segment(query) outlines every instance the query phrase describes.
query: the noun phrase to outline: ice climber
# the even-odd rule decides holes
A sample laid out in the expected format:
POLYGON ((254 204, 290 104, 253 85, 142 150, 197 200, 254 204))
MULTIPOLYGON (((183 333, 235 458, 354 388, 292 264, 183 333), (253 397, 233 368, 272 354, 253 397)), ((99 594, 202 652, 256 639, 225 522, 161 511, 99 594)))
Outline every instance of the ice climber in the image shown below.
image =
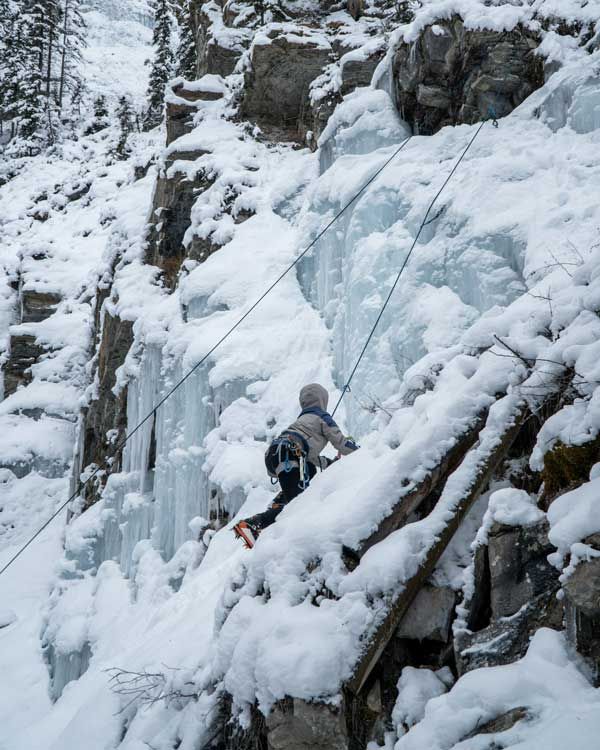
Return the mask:
POLYGON ((234 532, 238 538, 242 538, 248 548, 252 548, 260 532, 275 522, 276 518, 286 505, 306 489, 319 468, 323 471, 343 455, 350 454, 359 447, 351 437, 345 436, 327 411, 329 395, 324 386, 315 383, 304 386, 301 390, 299 397, 301 412, 297 419, 272 442, 265 455, 265 463, 269 475, 280 482, 281 490, 267 511, 241 521, 233 527, 234 532), (329 442, 339 451, 336 459, 331 459, 319 454, 329 442))

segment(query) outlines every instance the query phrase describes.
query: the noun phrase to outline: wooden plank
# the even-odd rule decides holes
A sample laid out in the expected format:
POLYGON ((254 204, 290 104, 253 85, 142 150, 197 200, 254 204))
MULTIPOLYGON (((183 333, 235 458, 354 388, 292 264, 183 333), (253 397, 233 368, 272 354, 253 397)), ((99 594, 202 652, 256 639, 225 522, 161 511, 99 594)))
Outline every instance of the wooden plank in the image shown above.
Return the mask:
POLYGON ((355 695, 361 690, 419 590, 433 572, 438 561, 466 515, 475 501, 487 487, 491 479, 501 462, 506 456, 530 414, 529 409, 523 404, 512 421, 506 428, 499 443, 493 448, 485 459, 481 461, 469 490, 459 501, 452 516, 439 536, 428 550, 424 562, 415 574, 405 582, 402 591, 391 607, 384 621, 367 645, 350 681, 346 685, 355 695))
POLYGON ((382 520, 375 532, 361 542, 356 553, 360 559, 372 547, 403 526, 411 514, 416 511, 423 502, 446 481, 448 477, 458 466, 466 454, 476 442, 487 418, 488 408, 477 416, 474 423, 461 435, 457 436, 455 443, 446 453, 427 477, 402 497, 394 507, 389 515, 382 520))

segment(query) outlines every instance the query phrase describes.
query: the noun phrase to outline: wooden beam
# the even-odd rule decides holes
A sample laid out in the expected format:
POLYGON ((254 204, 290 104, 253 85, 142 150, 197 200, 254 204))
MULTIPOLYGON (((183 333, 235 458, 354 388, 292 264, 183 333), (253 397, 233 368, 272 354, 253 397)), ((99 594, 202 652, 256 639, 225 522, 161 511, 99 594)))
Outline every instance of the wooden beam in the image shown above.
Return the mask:
POLYGON ((361 658, 347 686, 355 695, 361 690, 419 590, 433 572, 438 561, 476 499, 485 491, 490 481, 501 462, 506 456, 530 414, 528 407, 523 404, 504 431, 500 440, 480 462, 468 491, 459 501, 441 534, 434 541, 427 551, 424 562, 414 575, 405 581, 401 592, 391 606, 385 619, 367 645, 361 658))
POLYGON ((356 552, 360 559, 369 549, 406 524, 408 519, 430 495, 444 483, 448 477, 458 466, 466 454, 476 442, 485 423, 489 409, 485 409, 477 415, 474 422, 466 428, 463 434, 456 436, 456 440, 452 447, 446 452, 433 470, 429 473, 427 477, 401 497, 388 516, 383 519, 376 530, 367 538, 361 542, 359 548, 356 552))

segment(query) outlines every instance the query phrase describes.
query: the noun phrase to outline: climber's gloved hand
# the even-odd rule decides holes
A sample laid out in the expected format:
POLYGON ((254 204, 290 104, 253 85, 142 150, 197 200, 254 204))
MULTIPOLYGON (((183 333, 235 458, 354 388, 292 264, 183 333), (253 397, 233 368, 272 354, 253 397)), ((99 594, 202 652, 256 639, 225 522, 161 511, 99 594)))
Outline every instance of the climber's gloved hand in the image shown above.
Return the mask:
POLYGON ((339 456, 334 459, 324 456, 319 456, 320 466, 321 470, 323 471, 331 466, 334 462, 338 460, 339 456))

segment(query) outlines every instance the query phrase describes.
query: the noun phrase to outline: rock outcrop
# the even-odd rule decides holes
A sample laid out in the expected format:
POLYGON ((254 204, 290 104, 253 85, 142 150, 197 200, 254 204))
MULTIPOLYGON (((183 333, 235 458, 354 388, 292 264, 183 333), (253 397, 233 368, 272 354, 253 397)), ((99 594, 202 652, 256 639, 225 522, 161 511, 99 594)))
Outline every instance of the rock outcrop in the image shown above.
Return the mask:
POLYGON ((166 105, 167 146, 193 129, 193 118, 198 110, 199 102, 215 101, 223 98, 226 89, 221 76, 204 76, 200 82, 190 82, 178 79, 173 83, 170 91, 167 96, 166 105))
POLYGON ((273 710, 267 719, 268 737, 268 750, 348 750, 348 736, 344 718, 344 712, 338 708, 326 706, 318 703, 309 703, 299 700, 290 700, 281 703, 273 710))
POLYGON ((330 59, 332 48, 323 35, 311 34, 307 28, 285 26, 272 28, 254 42, 251 57, 251 67, 245 74, 244 94, 241 105, 241 115, 271 133, 276 132, 281 137, 296 138, 303 114, 309 106, 309 86, 319 76, 330 59))
MULTIPOLYGON (((146 256, 146 262, 156 266, 163 272, 163 282, 168 288, 173 288, 182 263, 186 256, 186 249, 183 244, 185 234, 191 223, 191 210, 199 193, 210 185, 210 181, 200 169, 191 180, 186 173, 175 170, 170 171, 168 167, 159 175, 155 190, 152 214, 152 221, 149 232, 146 256)), ((174 152, 173 157, 185 161, 191 161, 201 156, 203 152, 183 153, 174 152)))
POLYGON ((58 294, 27 289, 20 292, 19 297, 19 323, 11 328, 9 346, 9 357, 4 366, 4 397, 9 396, 17 391, 19 387, 29 384, 32 379, 31 367, 36 363, 45 352, 45 348, 38 342, 37 337, 33 329, 23 328, 19 324, 32 324, 44 321, 52 315, 62 298, 58 294))
POLYGON ((193 24, 195 31, 197 54, 197 77, 200 78, 206 74, 216 74, 224 77, 231 74, 241 56, 249 44, 249 34, 245 28, 237 28, 227 27, 225 23, 227 19, 223 9, 214 2, 207 3, 196 0, 193 4, 193 24))
POLYGON ((359 87, 370 85, 374 73, 384 54, 384 47, 375 45, 373 49, 348 51, 343 46, 335 52, 342 55, 338 63, 332 67, 330 75, 340 79, 333 90, 310 98, 310 106, 303 111, 300 127, 300 135, 305 138, 310 132, 309 144, 312 148, 316 148, 318 139, 324 130, 337 105, 342 101, 344 96, 350 93, 359 87))
MULTIPOLYGON (((600 687, 600 558, 595 558, 580 563, 564 584, 565 600, 565 619, 567 636, 570 642, 577 652, 582 655, 589 668, 591 677, 595 686, 600 687)), ((596 534, 584 540, 586 544, 600 552, 600 534, 596 534)))
POLYGON ((454 643, 458 670, 460 674, 482 666, 491 666, 510 663, 522 657, 528 648, 530 636, 541 627, 562 628, 563 606, 556 596, 559 588, 558 573, 549 563, 547 557, 554 549, 548 539, 548 525, 545 519, 538 524, 523 527, 494 524, 489 533, 487 546, 479 548, 475 560, 473 599, 467 603, 469 610, 467 621, 468 630, 457 632, 454 643))
POLYGON ((123 364, 133 342, 133 324, 110 314, 105 305, 110 295, 110 288, 99 290, 96 302, 95 329, 98 333, 98 350, 96 376, 96 397, 84 411, 81 417, 80 446, 74 463, 72 485, 77 486, 81 473, 91 471, 98 467, 104 467, 96 481, 88 483, 82 491, 84 507, 89 507, 99 500, 109 474, 120 469, 121 451, 119 444, 123 439, 127 423, 127 388, 121 389, 117 396, 114 391, 117 378, 117 371, 123 364))
POLYGON ((393 63, 394 92, 400 114, 413 128, 416 133, 427 135, 434 133, 444 126, 475 122, 492 117, 501 117, 508 114, 544 83, 543 61, 534 54, 540 39, 520 26, 509 32, 466 29, 461 19, 456 16, 449 20, 443 20, 426 28, 415 42, 402 42, 397 48, 393 63))
POLYGON ((54 312, 61 300, 61 295, 54 293, 29 290, 23 290, 20 295, 21 305, 21 323, 31 323, 40 322, 50 317, 54 312))
POLYGON ((9 348, 10 353, 8 360, 4 366, 4 397, 9 396, 17 391, 19 387, 29 384, 32 380, 31 368, 39 359, 44 352, 44 348, 37 343, 37 338, 34 334, 11 332, 9 348))

